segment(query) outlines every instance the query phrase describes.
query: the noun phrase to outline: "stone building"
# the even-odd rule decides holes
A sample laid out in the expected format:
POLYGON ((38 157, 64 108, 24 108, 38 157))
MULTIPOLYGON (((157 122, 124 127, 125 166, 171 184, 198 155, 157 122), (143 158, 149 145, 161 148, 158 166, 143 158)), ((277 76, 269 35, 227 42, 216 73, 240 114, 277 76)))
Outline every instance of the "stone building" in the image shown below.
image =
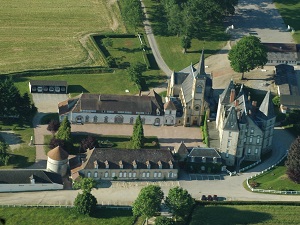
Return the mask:
POLYGON ((232 80, 231 80, 228 86, 219 97, 218 107, 216 121, 216 127, 219 133, 220 143, 220 150, 221 156, 225 161, 227 165, 231 166, 240 164, 242 160, 253 161, 258 161, 261 157, 261 155, 271 150, 272 140, 275 121, 275 117, 273 105, 271 98, 270 91, 267 92, 259 108, 256 101, 251 101, 250 94, 245 93, 245 91, 242 85, 237 95, 235 86, 232 80))
POLYGON ((212 92, 212 80, 210 74, 207 74, 205 71, 204 50, 202 52, 197 69, 191 65, 184 69, 178 72, 173 72, 169 81, 168 82, 167 96, 170 98, 176 98, 181 102, 182 114, 177 116, 177 125, 191 126, 194 125, 200 126, 202 117, 205 113, 213 103, 212 92))
POLYGON ((47 157, 48 155, 47 164, 47 170, 53 172, 60 174, 61 176, 65 176, 67 174, 68 166, 68 158, 69 154, 59 146, 56 147, 48 152, 47 157))
POLYGON ((91 177, 95 179, 108 180, 173 180, 177 179, 178 173, 178 167, 170 150, 166 150, 142 149, 138 150, 128 149, 122 149, 100 148, 98 149, 87 150, 86 157, 82 159, 83 163, 78 171, 80 176, 87 177, 91 177))

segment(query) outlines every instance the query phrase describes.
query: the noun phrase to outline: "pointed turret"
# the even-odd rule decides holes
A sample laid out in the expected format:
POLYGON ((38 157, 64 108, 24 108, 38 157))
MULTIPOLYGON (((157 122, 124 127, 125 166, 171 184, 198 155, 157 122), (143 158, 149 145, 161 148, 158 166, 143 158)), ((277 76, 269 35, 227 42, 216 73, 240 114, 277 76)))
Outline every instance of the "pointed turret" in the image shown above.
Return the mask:
POLYGON ((205 62, 204 53, 204 49, 203 49, 200 57, 199 64, 197 69, 198 73, 201 77, 201 75, 206 75, 205 70, 205 62))
POLYGON ((238 126, 238 122, 237 113, 235 109, 235 107, 231 107, 231 108, 227 117, 225 120, 224 126, 224 130, 228 130, 237 131, 239 130, 238 126))
POLYGON ((267 117, 268 119, 271 118, 275 117, 274 109, 270 94, 270 91, 268 91, 259 108, 259 111, 267 117))

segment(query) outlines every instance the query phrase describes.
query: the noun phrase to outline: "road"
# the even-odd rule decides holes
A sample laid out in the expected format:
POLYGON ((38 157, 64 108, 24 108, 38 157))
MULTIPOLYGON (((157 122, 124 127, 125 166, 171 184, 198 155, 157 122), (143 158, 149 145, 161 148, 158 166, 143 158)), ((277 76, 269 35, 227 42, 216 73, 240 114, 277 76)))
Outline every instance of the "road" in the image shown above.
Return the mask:
POLYGON ((147 36, 152 52, 159 67, 168 77, 170 77, 173 71, 169 69, 168 65, 166 64, 161 55, 156 41, 155 37, 153 33, 149 19, 149 15, 147 13, 146 8, 144 4, 141 0, 142 7, 146 18, 143 23, 145 28, 145 32, 147 36))

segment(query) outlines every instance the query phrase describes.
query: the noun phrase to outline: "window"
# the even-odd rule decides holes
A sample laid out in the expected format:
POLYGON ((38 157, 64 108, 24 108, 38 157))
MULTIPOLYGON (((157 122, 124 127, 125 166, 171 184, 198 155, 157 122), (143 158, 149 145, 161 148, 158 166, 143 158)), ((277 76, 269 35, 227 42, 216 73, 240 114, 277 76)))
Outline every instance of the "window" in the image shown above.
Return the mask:
POLYGON ((134 118, 132 116, 130 119, 130 124, 133 124, 134 120, 134 118))
POLYGON ((123 174, 124 179, 126 176, 127 178, 127 173, 125 171, 123 174))
POLYGON ((157 176, 157 172, 154 172, 154 178, 158 177, 157 176))
POLYGON ((158 178, 160 178, 162 174, 161 173, 160 171, 158 174, 158 178))
POLYGON ((256 143, 259 144, 260 142, 260 136, 258 136, 257 139, 256 143))
POLYGON ((104 118, 104 123, 108 123, 108 117, 106 115, 104 118))
POLYGON ((249 143, 252 143, 253 137, 254 136, 250 136, 249 143))
POLYGON ((255 154, 258 154, 258 149, 256 147, 255 152, 255 154))
POLYGON ((150 172, 147 172, 146 175, 147 178, 151 177, 150 176, 150 172))
POLYGON ((94 178, 97 178, 98 176, 98 172, 94 172, 94 178))
POLYGON ((244 144, 246 142, 247 138, 245 136, 244 140, 244 144))
POLYGON ((85 118, 85 122, 88 123, 89 122, 89 118, 88 114, 85 118))
POLYGON ((172 114, 172 112, 173 111, 169 110, 169 114, 172 114))
POLYGON ((226 154, 226 158, 230 157, 229 156, 229 151, 227 149, 226 154))
POLYGON ((112 171, 112 178, 114 178, 116 176, 114 171, 113 173, 112 171))
POLYGON ((132 173, 130 172, 129 171, 128 177, 131 178, 132 177, 132 173))
POLYGON ((146 173, 144 171, 142 174, 143 179, 146 175, 146 173))
POLYGON ((92 177, 91 176, 91 172, 88 172, 87 175, 88 178, 92 177))
POLYGON ((254 133, 254 129, 252 127, 250 132, 251 132, 252 135, 254 133))
POLYGON ((145 118, 142 118, 142 124, 145 124, 145 118))
POLYGON ((121 172, 119 172, 119 177, 122 178, 123 177, 123 173, 121 172))
POLYGON ((136 176, 136 172, 132 172, 134 173, 132 175, 134 179, 136 176))
POLYGON ((249 148, 247 153, 250 154, 251 154, 251 149, 249 148))
POLYGON ((93 122, 96 123, 97 123, 98 118, 96 117, 98 116, 94 116, 93 122))
POLYGON ((229 137, 232 137, 232 132, 229 132, 229 137))
POLYGON ((171 178, 173 177, 173 172, 169 172, 168 177, 171 178))
POLYGON ((123 122, 123 116, 118 115, 116 116, 115 117, 114 122, 118 124, 122 124, 123 122))
POLYGON ((105 178, 109 177, 108 176, 108 172, 106 171, 104 175, 105 178))
POLYGON ((228 140, 227 144, 227 148, 231 146, 231 140, 228 140))

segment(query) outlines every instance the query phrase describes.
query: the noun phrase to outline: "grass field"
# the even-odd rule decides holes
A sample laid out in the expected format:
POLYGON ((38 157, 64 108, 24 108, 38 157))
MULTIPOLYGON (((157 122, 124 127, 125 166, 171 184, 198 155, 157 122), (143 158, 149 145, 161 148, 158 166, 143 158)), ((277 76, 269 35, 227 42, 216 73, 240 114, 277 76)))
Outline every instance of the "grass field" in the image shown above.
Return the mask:
POLYGON ((208 205, 206 206, 198 206, 194 211, 190 225, 237 225, 241 224, 254 225, 262 225, 260 224, 269 225, 284 225, 282 224, 296 225, 300 224, 300 217, 298 216, 300 212, 300 207, 298 206, 269 205, 229 205, 231 206, 219 205, 214 206, 212 205, 208 205))
POLYGON ((82 46, 89 45, 86 34, 97 32, 97 33, 110 32, 125 33, 125 28, 120 17, 120 11, 115 0, 101 0, 91 1, 87 0, 75 1, 68 0, 66 1, 54 0, 50 1, 36 0, 25 0, 21 1, 15 0, 1 2, 0 13, 0 19, 1 23, 0 32, 0 47, 1 51, 0 58, 0 73, 25 70, 30 69, 53 68, 65 66, 88 65, 98 65, 102 62, 93 62, 88 59, 88 55, 86 49, 82 46))
POLYGON ((20 129, 18 122, 17 124, 17 121, 10 120, 5 122, 1 121, 0 120, 0 125, 2 128, 2 132, 11 131, 16 125, 17 127, 18 128, 13 130, 15 136, 16 135, 20 140, 20 145, 18 148, 14 149, 10 149, 9 152, 14 156, 9 159, 9 165, 7 166, 0 166, 0 169, 22 168, 32 165, 35 161, 35 148, 34 146, 30 146, 28 145, 30 141, 31 136, 33 136, 33 128, 27 125, 23 125, 20 129))
POLYGON ((293 36, 294 39, 299 45, 300 41, 300 1, 298 0, 274 0, 275 4, 284 20, 285 24, 287 24, 294 28, 296 32, 295 33, 293 36))
POLYGON ((260 176, 253 179, 249 180, 249 184, 253 181, 257 182, 258 186, 255 188, 268 190, 289 191, 300 191, 300 184, 297 184, 291 181, 286 174, 286 167, 282 165, 276 167, 260 176))
POLYGON ((89 217, 78 214, 72 209, 60 208, 20 208, 0 208, 0 218, 6 219, 6 225, 29 225, 36 224, 51 225, 55 224, 72 225, 85 225, 83 224, 94 225, 132 225, 134 221, 134 218, 130 210, 124 210, 98 209, 94 216, 89 217))

